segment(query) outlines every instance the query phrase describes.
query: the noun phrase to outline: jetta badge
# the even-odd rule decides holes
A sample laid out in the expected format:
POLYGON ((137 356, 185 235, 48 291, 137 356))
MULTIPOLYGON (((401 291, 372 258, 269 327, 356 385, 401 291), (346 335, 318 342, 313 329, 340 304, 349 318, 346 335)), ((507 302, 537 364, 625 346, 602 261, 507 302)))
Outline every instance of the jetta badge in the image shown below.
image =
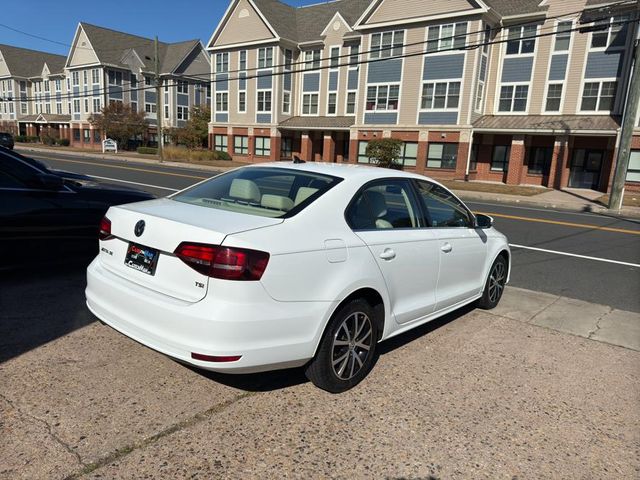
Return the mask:
POLYGON ((137 237, 140 237, 144 232, 145 228, 145 224, 144 220, 139 220, 136 224, 134 228, 134 232, 137 237))

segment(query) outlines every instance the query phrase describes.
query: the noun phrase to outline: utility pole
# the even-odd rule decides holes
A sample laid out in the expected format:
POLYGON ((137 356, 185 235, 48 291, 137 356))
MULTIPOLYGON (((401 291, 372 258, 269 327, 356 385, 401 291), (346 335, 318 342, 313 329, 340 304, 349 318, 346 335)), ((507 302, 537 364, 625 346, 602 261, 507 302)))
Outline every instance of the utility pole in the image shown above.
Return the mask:
POLYGON ((624 187, 630 156, 630 149, 633 131, 640 98, 640 40, 636 38, 635 52, 633 59, 633 69, 631 78, 628 89, 628 96, 626 101, 620 140, 616 162, 615 172, 610 195, 608 208, 611 210, 620 210, 622 206, 624 187))
POLYGON ((154 55, 155 59, 155 73, 156 95, 156 110, 157 132, 157 151, 160 162, 163 162, 163 139, 162 118, 163 114, 162 97, 163 94, 162 89, 160 73, 159 50, 158 36, 155 36, 154 47, 155 51, 154 55))

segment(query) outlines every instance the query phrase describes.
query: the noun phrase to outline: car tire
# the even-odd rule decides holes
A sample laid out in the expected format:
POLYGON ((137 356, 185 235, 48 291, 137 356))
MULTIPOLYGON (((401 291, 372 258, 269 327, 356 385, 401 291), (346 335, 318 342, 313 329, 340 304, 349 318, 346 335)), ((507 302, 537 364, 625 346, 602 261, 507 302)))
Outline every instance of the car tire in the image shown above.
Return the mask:
POLYGON ((363 380, 371 370, 375 362, 376 349, 379 333, 379 321, 375 309, 366 301, 362 299, 354 299, 341 307, 334 314, 329 322, 318 348, 315 356, 307 366, 305 373, 308 379, 316 386, 331 393, 340 393, 351 389, 363 380))
POLYGON ((482 296, 478 302, 478 307, 487 310, 495 308, 498 304, 503 294, 508 272, 508 262, 501 254, 494 262, 489 271, 482 296))

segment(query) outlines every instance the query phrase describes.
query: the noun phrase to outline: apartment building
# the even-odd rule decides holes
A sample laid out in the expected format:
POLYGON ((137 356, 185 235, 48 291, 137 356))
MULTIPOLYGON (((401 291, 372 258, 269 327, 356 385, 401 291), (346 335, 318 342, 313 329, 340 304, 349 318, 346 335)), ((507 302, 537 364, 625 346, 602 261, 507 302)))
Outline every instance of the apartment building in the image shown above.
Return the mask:
MULTIPOLYGON (((409 169, 440 179, 464 179, 544 186, 554 188, 575 187, 607 191, 610 187, 630 74, 633 43, 638 31, 638 3, 600 0, 343 0, 296 8, 276 0, 233 0, 208 43, 214 77, 210 131, 210 148, 227 151, 235 158, 250 161, 289 159, 296 155, 304 160, 367 163, 366 146, 371 139, 391 137, 404 141, 400 161, 409 169)), ((640 128, 636 128, 627 188, 640 190, 640 128)), ((627 112, 635 117, 638 126, 638 112, 627 112)))
POLYGON ((0 45, 0 130, 15 134, 38 136, 42 133, 58 136, 69 123, 70 118, 64 97, 67 93, 64 69, 65 60, 64 56, 5 45, 0 45))

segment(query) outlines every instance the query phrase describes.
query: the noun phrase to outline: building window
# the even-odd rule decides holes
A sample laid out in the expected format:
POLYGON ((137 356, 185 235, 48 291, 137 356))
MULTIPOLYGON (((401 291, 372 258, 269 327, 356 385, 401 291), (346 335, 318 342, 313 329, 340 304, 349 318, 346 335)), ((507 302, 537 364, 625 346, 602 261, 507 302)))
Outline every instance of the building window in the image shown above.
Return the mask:
POLYGON ((153 84, 153 82, 152 77, 148 76, 144 76, 144 82, 145 86, 152 86, 153 84))
POLYGON ((290 113, 291 96, 291 92, 286 91, 284 92, 283 93, 283 102, 282 109, 283 113, 288 114, 290 113))
POLYGON ((402 55, 404 39, 404 30, 399 30, 397 31, 391 31, 372 34, 371 39, 370 58, 374 59, 377 58, 385 58, 402 55))
POLYGON ((462 21, 461 23, 441 25, 429 26, 427 34, 427 52, 430 53, 446 50, 462 48, 466 45, 467 23, 462 21))
POLYGON ((451 169, 455 169, 457 161, 458 147, 458 143, 429 143, 427 158, 427 168, 451 169))
POLYGON ((73 138, 75 142, 79 142, 81 137, 80 130, 81 129, 73 129, 73 138))
POLYGON ((87 85, 88 83, 88 73, 85 69, 83 72, 83 85, 87 85))
POLYGON ((254 150, 256 156, 270 156, 270 137, 255 137, 255 146, 254 150))
MULTIPOLYGON (((170 112, 169 105, 165 104, 164 107, 164 117, 165 119, 169 119, 170 117, 170 112)), ((133 109, 133 105, 132 103, 132 107, 133 109)), ((137 108, 137 105, 136 106, 137 108)))
POLYGON ((401 154, 398 160, 402 165, 407 166, 416 166, 417 158, 418 142, 404 142, 401 150, 401 154))
POLYGON ((335 115, 336 113, 337 99, 337 94, 335 93, 329 93, 328 96, 327 114, 330 115, 335 115))
POLYGON ((581 111, 612 111, 614 103, 617 85, 617 82, 613 81, 607 81, 603 82, 588 82, 584 84, 581 106, 581 111))
POLYGON ((217 92, 216 95, 216 112, 227 112, 228 110, 228 92, 217 92))
POLYGON ((304 115, 318 115, 318 94, 303 94, 303 98, 302 113, 304 115))
POLYGON ((178 80, 177 83, 177 93, 182 94, 188 94, 189 92, 189 86, 188 82, 178 80))
POLYGON ((359 141, 358 144, 358 155, 357 159, 358 163, 371 163, 371 161, 370 157, 366 154, 367 147, 368 145, 368 141, 359 141))
POLYGON ((331 47, 330 52, 330 68, 337 68, 339 67, 340 59, 340 47, 331 47))
POLYGON ((73 111, 74 113, 79 114, 80 112, 80 100, 78 99, 74 99, 73 102, 73 111))
POLYGON ((272 108, 271 103, 271 97, 272 91, 257 91, 257 112, 271 112, 272 108))
POLYGON ((99 98, 94 98, 93 101, 93 112, 95 113, 99 113, 101 110, 101 102, 99 98))
POLYGON ((241 90, 238 94, 238 112, 241 113, 245 113, 246 111, 246 92, 241 90))
POLYGON ((292 50, 288 49, 284 49, 284 55, 285 61, 284 68, 287 72, 292 70, 293 58, 293 54, 292 50))
POLYGON ((528 85, 506 85, 501 87, 499 105, 499 111, 504 112, 521 112, 526 111, 528 95, 528 85))
POLYGON ((359 45, 351 45, 350 48, 349 60, 349 64, 350 68, 357 68, 359 61, 359 45))
POLYGON ((557 24, 555 39, 554 51, 559 52, 568 51, 570 46, 571 37, 573 25, 573 21, 562 21, 557 24))
POLYGON ((148 113, 156 113, 156 104, 149 103, 145 103, 145 112, 148 113))
POLYGON ((214 148, 216 151, 220 151, 227 152, 228 150, 228 139, 227 135, 223 135, 218 134, 214 135, 214 148))
POLYGON ((630 157, 626 177, 626 181, 631 182, 640 182, 640 150, 631 150, 630 157))
POLYGON ((629 24, 624 22, 629 22, 629 15, 622 15, 596 21, 593 26, 603 29, 600 31, 593 31, 591 39, 591 49, 610 48, 610 47, 617 48, 624 47, 626 40, 629 24))
POLYGON ((63 114, 62 105, 62 103, 56 103, 56 113, 59 115, 63 114))
POLYGON ((293 139, 290 137, 282 137, 281 140, 281 158, 291 158, 293 154, 293 139))
POLYGON ((215 64, 217 73, 224 73, 228 72, 229 68, 229 55, 228 51, 223 53, 216 53, 216 62, 215 64))
POLYGON ((346 114, 351 115, 355 114, 356 102, 356 92, 352 91, 347 93, 346 108, 346 114))
POLYGON ((394 111, 398 109, 399 99, 399 84, 393 84, 391 85, 372 85, 368 86, 366 108, 367 111, 386 111, 384 110, 394 111))
POLYGON ((239 53, 239 70, 242 71, 246 70, 247 66, 247 50, 241 50, 239 53))
POLYGON ((546 111, 560 111, 561 102, 562 96, 563 84, 551 84, 548 86, 546 106, 546 111))
POLYGON ((321 50, 318 49, 314 50, 308 50, 304 52, 305 70, 316 69, 320 67, 321 57, 321 50))
MULTIPOLYGON (((177 114, 177 120, 182 120, 187 121, 189 118, 189 110, 187 106, 177 106, 176 112, 177 114)), ((154 110, 154 114, 155 112, 155 103, 153 106, 154 110)))
POLYGON ((477 165, 479 154, 479 149, 480 145, 476 143, 472 145, 470 155, 469 170, 472 171, 476 171, 477 169, 477 165))
POLYGON ((92 83, 95 84, 99 84, 100 82, 100 70, 98 69, 92 69, 92 83))
POLYGON ((258 53, 258 68, 271 68, 273 64, 273 47, 266 47, 264 48, 259 48, 258 53))
POLYGON ((83 129, 83 142, 86 143, 90 143, 91 140, 90 129, 83 129))
POLYGON ((457 109, 459 104, 460 92, 460 82, 440 82, 436 83, 423 83, 421 105, 421 109, 425 110, 440 109, 457 109))
MULTIPOLYGON (((45 106, 45 112, 48 114, 52 113, 51 112, 51 107, 49 103, 46 103, 45 106)), ((87 104, 87 101, 85 101, 85 106, 89 106, 87 104)), ((10 108, 11 107, 14 105, 10 104, 10 108)), ((88 113, 88 108, 87 111, 88 113)))
POLYGON ((234 154, 244 155, 248 155, 248 136, 244 136, 236 135, 234 138, 234 154))
MULTIPOLYGON (((73 71, 72 74, 72 79, 74 87, 79 85, 79 72, 77 71, 73 71)), ((37 86, 37 83, 36 84, 37 86)))
POLYGON ((550 167, 553 151, 553 147, 533 147, 529 150, 528 163, 528 173, 537 175, 548 174, 550 167))
MULTIPOLYGON (((109 85, 118 85, 118 86, 122 85, 122 72, 118 71, 109 70, 108 73, 108 81, 109 85)), ((146 77, 149 79, 149 83, 151 81, 151 77, 146 77)))
POLYGON ((508 171, 508 166, 510 154, 510 145, 495 145, 493 149, 493 153, 490 167, 492 171, 499 171, 504 172, 508 171))
POLYGON ((61 91, 61 87, 62 83, 60 79, 56 79, 55 82, 55 88, 56 92, 60 92, 61 91))
POLYGON ((513 55, 534 53, 535 48, 535 37, 537 33, 537 25, 526 25, 513 27, 508 29, 508 35, 506 51, 506 55, 513 55))

